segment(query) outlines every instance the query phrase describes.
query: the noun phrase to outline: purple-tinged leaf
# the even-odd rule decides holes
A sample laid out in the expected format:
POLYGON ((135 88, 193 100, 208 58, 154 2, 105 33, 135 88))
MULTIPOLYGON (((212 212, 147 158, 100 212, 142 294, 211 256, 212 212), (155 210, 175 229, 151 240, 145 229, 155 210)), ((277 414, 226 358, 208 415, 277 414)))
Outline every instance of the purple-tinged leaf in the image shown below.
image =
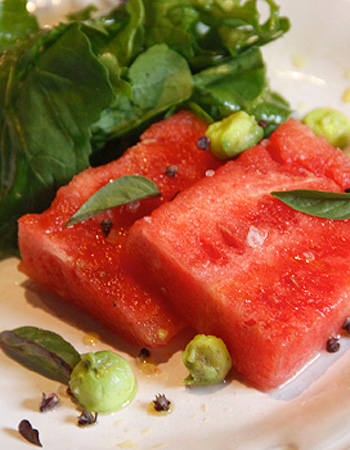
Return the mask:
POLYGON ((55 408, 59 403, 59 399, 57 395, 58 394, 52 393, 47 397, 45 393, 42 393, 42 398, 40 408, 40 412, 46 412, 51 410, 55 408))
POLYGON ((90 411, 86 409, 83 409, 82 413, 78 418, 78 422, 79 426, 85 426, 93 424, 97 422, 98 413, 97 412, 93 413, 90 411))
POLYGON ((39 434, 38 430, 33 428, 31 424, 28 420, 25 419, 20 422, 18 426, 18 430, 22 437, 23 437, 29 442, 40 447, 42 447, 42 445, 39 438, 39 434))
POLYGON ((27 367, 47 377, 63 383, 67 384, 74 366, 80 361, 80 355, 72 346, 56 333, 34 327, 22 327, 11 331, 4 331, 0 333, 0 347, 11 357, 27 367))

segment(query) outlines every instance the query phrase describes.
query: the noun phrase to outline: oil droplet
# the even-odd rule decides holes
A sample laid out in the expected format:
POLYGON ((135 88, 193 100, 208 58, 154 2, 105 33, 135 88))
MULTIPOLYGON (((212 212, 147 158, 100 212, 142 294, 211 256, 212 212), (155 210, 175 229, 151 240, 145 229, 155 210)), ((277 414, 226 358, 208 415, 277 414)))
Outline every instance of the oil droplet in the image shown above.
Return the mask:
POLYGON ((154 408, 154 404, 152 400, 151 404, 150 402, 147 408, 147 412, 149 415, 158 416, 166 416, 170 414, 174 411, 174 402, 170 400, 169 399, 170 403, 169 408, 167 411, 158 411, 154 408))
POLYGON ((116 421, 115 421, 113 425, 116 427, 120 426, 124 421, 125 420, 121 419, 116 421))
POLYGON ((168 446, 170 445, 167 443, 160 443, 162 444, 158 444, 150 448, 153 450, 156 450, 167 447, 168 446))
POLYGON ((153 362, 149 361, 140 361, 138 364, 138 368, 145 374, 149 376, 152 375, 157 375, 161 372, 159 368, 153 362))
POLYGON ((206 405, 204 404, 203 403, 201 408, 203 412, 206 412, 206 405))
POLYGON ((129 440, 126 441, 116 445, 118 446, 116 447, 123 448, 139 448, 139 444, 133 442, 129 440))
POLYGON ((342 101, 346 103, 350 103, 350 87, 348 87, 344 92, 342 97, 342 101))
POLYGON ((298 103, 298 110, 305 110, 307 108, 307 104, 303 101, 302 101, 298 103))
POLYGON ((96 345, 97 342, 99 342, 99 336, 95 333, 92 332, 87 334, 83 337, 83 343, 87 346, 92 346, 96 345))
POLYGON ((144 354, 142 350, 141 351, 139 355, 136 359, 137 363, 137 367, 138 367, 140 371, 149 376, 152 375, 157 375, 161 372, 150 356, 150 354, 147 349, 142 349, 146 352, 144 354))
POLYGON ((69 397, 69 398, 71 397, 69 393, 68 394, 67 386, 65 385, 59 385, 57 389, 57 393, 62 397, 62 396, 65 397, 69 397))
POLYGON ((301 68, 305 66, 307 62, 307 60, 305 56, 301 55, 294 55, 292 58, 292 63, 295 68, 301 68))

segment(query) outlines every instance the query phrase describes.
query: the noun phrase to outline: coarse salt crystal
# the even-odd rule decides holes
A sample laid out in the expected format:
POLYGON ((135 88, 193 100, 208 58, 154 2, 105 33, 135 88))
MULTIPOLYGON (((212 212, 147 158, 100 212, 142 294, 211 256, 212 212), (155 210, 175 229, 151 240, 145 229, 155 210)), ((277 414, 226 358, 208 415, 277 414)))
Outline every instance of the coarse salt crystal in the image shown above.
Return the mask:
POLYGON ((247 243, 250 247, 255 248, 261 247, 263 244, 267 236, 267 232, 262 232, 257 228, 253 226, 251 226, 248 233, 247 238, 247 243))

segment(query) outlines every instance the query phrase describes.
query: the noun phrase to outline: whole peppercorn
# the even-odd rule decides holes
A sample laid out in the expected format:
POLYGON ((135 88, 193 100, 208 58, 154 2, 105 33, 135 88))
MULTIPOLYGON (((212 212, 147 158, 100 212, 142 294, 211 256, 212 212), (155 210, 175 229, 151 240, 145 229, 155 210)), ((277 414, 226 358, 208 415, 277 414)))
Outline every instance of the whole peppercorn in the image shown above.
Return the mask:
POLYGON ((167 166, 165 170, 165 174, 170 178, 176 177, 174 176, 177 174, 178 170, 179 169, 175 166, 167 166))
POLYGON ((332 337, 328 339, 326 346, 327 351, 331 353, 337 352, 340 348, 340 344, 338 338, 337 338, 332 337))
POLYGON ((350 333, 350 317, 348 317, 345 321, 343 325, 342 324, 342 329, 346 330, 349 335, 350 333))
POLYGON ((197 141, 197 147, 202 150, 209 150, 210 148, 210 138, 207 136, 201 136, 197 141))
POLYGON ((113 222, 109 219, 104 219, 100 224, 100 228, 104 236, 106 237, 108 236, 113 225, 113 222))

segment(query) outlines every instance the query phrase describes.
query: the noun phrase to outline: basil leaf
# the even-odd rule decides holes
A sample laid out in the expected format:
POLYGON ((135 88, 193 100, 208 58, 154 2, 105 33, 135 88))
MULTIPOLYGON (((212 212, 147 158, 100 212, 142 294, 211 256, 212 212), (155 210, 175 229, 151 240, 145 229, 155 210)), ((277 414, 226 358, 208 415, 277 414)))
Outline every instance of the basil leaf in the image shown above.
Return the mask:
POLYGON ((0 345, 7 354, 28 368, 41 374, 47 377, 65 384, 68 384, 71 372, 75 366, 80 360, 80 356, 73 346, 56 333, 38 328, 29 326, 15 329, 11 331, 4 331, 0 333, 0 345))
POLYGON ((121 177, 113 181, 108 183, 100 189, 82 205, 80 209, 72 216, 66 224, 66 226, 72 225, 79 222, 87 219, 109 209, 135 201, 147 198, 159 196, 160 194, 159 190, 154 182, 144 177, 135 175, 121 177))
POLYGON ((302 190, 283 191, 277 192, 271 192, 272 195, 295 210, 317 217, 338 220, 350 219, 350 194, 315 190, 302 190))

